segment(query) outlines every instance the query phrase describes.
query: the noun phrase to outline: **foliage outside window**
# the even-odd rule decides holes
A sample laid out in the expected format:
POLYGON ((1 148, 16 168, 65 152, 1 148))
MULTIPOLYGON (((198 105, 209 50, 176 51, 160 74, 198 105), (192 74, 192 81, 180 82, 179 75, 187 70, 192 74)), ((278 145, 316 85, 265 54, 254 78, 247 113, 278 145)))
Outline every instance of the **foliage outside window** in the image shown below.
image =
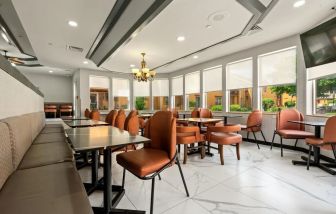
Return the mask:
POLYGON ((262 107, 265 112, 277 112, 280 110, 288 108, 292 108, 296 107, 296 100, 297 102, 296 93, 296 85, 290 84, 292 85, 288 85, 268 86, 262 87, 262 107))
POLYGON ((115 95, 114 100, 114 109, 129 109, 128 105, 129 101, 128 97, 116 97, 115 95))
POLYGON ((148 97, 135 97, 135 106, 136 110, 149 110, 149 106, 150 102, 149 103, 150 98, 148 97))
POLYGON ((315 100, 315 106, 316 104, 315 113, 318 114, 322 114, 330 116, 336 115, 336 78, 335 76, 327 78, 323 78, 315 80, 315 90, 316 95, 315 100))
POLYGON ((213 111, 222 111, 222 95, 223 95, 222 91, 210 91, 205 93, 206 105, 207 108, 212 110, 213 111))
POLYGON ((182 110, 184 109, 183 96, 181 95, 177 96, 173 96, 173 97, 174 108, 177 110, 182 110))
POLYGON ((188 105, 187 109, 192 111, 193 110, 196 108, 200 108, 201 107, 200 102, 200 94, 189 94, 188 96, 187 94, 188 105))
POLYGON ((242 89, 230 90, 230 100, 229 98, 230 104, 230 111, 233 112, 248 112, 252 111, 252 89, 250 88, 244 88, 246 89, 242 89))
POLYGON ((168 108, 168 96, 156 96, 152 98, 154 99, 153 100, 154 110, 167 110, 168 108))

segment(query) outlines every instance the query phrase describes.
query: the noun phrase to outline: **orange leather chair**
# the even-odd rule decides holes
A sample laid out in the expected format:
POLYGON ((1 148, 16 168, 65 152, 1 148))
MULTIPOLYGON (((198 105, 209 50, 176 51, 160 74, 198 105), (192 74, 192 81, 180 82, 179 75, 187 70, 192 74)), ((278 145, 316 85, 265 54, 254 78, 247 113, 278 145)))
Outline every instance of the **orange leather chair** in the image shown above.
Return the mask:
POLYGON ((113 112, 113 110, 112 110, 106 115, 105 120, 105 122, 110 124, 111 126, 111 119, 113 112))
POLYGON ((90 118, 92 120, 98 120, 99 122, 100 118, 100 112, 97 110, 92 110, 90 113, 89 119, 90 118))
POLYGON ((128 115, 125 120, 124 129, 132 134, 137 135, 139 134, 139 120, 137 115, 137 111, 136 110, 132 110, 128 115))
POLYGON ((278 112, 276 118, 276 129, 274 132, 271 145, 271 149, 272 149, 274 141, 275 136, 277 133, 280 137, 281 149, 281 157, 283 157, 283 139, 296 139, 295 146, 295 148, 298 142, 298 139, 303 139, 307 138, 314 137, 314 133, 307 132, 305 131, 305 127, 304 125, 287 122, 290 120, 297 121, 303 121, 304 119, 303 115, 298 111, 295 109, 286 109, 278 112))
POLYGON ((240 155, 239 146, 242 141, 242 135, 236 133, 242 130, 241 129, 240 125, 230 125, 228 126, 209 126, 207 130, 207 139, 209 144, 214 143, 218 144, 218 148, 220 155, 221 164, 224 165, 223 145, 235 145, 236 147, 237 159, 240 160, 240 155))
POLYGON ((124 187, 125 175, 125 170, 127 170, 142 180, 152 180, 151 200, 150 209, 150 213, 153 214, 154 192, 155 182, 155 178, 161 172, 167 168, 174 165, 175 161, 177 163, 182 179, 187 196, 189 196, 188 190, 184 178, 177 154, 176 149, 176 120, 171 112, 167 111, 158 111, 147 121, 145 129, 145 136, 151 140, 150 144, 145 144, 144 148, 137 150, 119 154, 116 157, 117 163, 121 165, 124 169, 122 182, 122 186, 124 187))
MULTIPOLYGON (((188 145, 190 144, 199 143, 199 144, 201 148, 201 158, 203 159, 205 155, 204 142, 206 141, 205 136, 206 135, 200 134, 199 126, 188 126, 190 127, 184 126, 177 126, 176 129, 176 142, 178 146, 180 145, 184 145, 184 155, 183 164, 186 164, 187 160, 188 145)), ((194 149, 197 147, 191 147, 194 149)))
POLYGON ((126 117, 125 111, 122 109, 121 108, 118 112, 118 113, 115 120, 115 124, 114 126, 120 129, 124 129, 124 128, 126 117))
POLYGON ((62 113, 69 113, 70 117, 72 114, 72 105, 61 105, 60 110, 60 118, 62 115, 62 113))
POLYGON ((45 113, 53 113, 54 114, 54 118, 56 118, 57 110, 57 106, 55 105, 45 105, 44 110, 45 113))
POLYGON ((195 108, 191 113, 191 118, 200 118, 200 113, 199 108, 195 108))
POLYGON ((199 111, 199 117, 202 118, 213 118, 213 115, 211 110, 204 108, 200 108, 199 111))
MULTIPOLYGON (((323 139, 321 138, 306 138, 305 140, 307 145, 309 145, 309 147, 308 160, 310 160, 311 156, 311 151, 313 147, 320 147, 321 149, 328 150, 332 150, 336 161, 336 116, 334 116, 327 119, 326 125, 324 129, 324 135, 323 139)), ((307 170, 309 170, 309 166, 310 162, 311 161, 307 161, 307 170)), ((335 170, 334 173, 335 174, 336 174, 335 170)))
POLYGON ((265 137, 261 128, 262 126, 262 111, 258 110, 254 110, 249 114, 246 125, 241 125, 241 130, 247 132, 247 139, 249 142, 249 133, 252 132, 254 137, 255 142, 257 143, 258 149, 260 149, 255 133, 260 131, 263 138, 265 143, 266 143, 266 141, 265 137))
POLYGON ((86 108, 84 112, 84 116, 87 118, 90 118, 90 110, 86 108))

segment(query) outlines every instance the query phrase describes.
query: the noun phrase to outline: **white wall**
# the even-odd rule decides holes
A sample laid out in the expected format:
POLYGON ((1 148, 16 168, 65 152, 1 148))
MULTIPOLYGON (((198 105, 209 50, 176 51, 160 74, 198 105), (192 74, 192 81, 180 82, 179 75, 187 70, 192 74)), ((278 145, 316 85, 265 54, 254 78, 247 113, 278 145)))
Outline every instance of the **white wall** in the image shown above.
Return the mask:
POLYGON ((73 101, 73 92, 72 77, 48 74, 43 74, 29 73, 25 72, 24 75, 44 94, 45 98, 45 102, 53 102, 68 103, 72 103, 73 101))
POLYGON ((38 94, 34 91, 23 84, 0 68, 0 119, 34 112, 43 111, 43 106, 44 101, 43 97, 38 94))

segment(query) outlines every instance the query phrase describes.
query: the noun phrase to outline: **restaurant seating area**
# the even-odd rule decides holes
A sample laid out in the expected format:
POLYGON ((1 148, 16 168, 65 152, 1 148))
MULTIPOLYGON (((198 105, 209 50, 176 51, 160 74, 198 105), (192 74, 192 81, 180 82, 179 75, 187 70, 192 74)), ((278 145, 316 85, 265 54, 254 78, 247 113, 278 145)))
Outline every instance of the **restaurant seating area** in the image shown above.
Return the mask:
POLYGON ((104 0, 94 1, 72 0, 47 1, 41 0, 2 0, 0 4, 0 103, 0 214, 252 214, 336 214, 336 0, 162 0, 104 0))

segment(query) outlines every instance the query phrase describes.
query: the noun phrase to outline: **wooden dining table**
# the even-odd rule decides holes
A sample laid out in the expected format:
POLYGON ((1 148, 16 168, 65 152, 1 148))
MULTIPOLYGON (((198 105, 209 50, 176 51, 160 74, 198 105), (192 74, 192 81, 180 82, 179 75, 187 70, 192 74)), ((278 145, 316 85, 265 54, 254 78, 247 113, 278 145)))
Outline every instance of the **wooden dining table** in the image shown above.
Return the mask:
POLYGON ((150 139, 137 135, 133 135, 126 131, 110 126, 100 126, 96 127, 76 128, 66 130, 68 137, 68 139, 73 149, 77 152, 91 152, 92 159, 91 168, 91 183, 84 183, 88 195, 97 190, 103 190, 103 207, 92 207, 95 214, 99 213, 127 213, 144 214, 146 211, 135 210, 117 209, 115 208, 125 194, 125 190, 123 186, 116 185, 112 185, 112 172, 111 168, 112 164, 112 160, 111 156, 112 150, 130 145, 148 143, 150 143, 150 139), (98 179, 98 150, 104 150, 103 178, 98 179))

